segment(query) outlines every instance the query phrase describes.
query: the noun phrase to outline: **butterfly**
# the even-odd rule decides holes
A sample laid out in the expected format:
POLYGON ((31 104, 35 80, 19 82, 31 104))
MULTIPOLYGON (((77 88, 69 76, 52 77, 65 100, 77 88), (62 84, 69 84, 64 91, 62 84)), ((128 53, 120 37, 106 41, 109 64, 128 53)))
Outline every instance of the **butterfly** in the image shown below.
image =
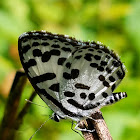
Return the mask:
POLYGON ((62 119, 70 119, 78 122, 81 120, 89 118, 96 110, 108 105, 112 104, 128 96, 125 92, 112 93, 125 76, 125 67, 119 58, 114 52, 110 50, 104 45, 99 42, 85 42, 79 41, 74 38, 64 35, 55 34, 45 31, 33 31, 24 33, 19 37, 18 42, 18 46, 19 54, 22 65, 29 80, 33 87, 40 97, 49 107, 54 112, 53 119, 58 122, 62 119))

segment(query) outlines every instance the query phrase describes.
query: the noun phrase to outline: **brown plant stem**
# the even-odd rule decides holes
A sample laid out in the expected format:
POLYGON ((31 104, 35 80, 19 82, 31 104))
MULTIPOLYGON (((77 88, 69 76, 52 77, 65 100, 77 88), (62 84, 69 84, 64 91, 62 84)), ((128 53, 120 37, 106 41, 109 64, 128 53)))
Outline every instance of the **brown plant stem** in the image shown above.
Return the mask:
MULTIPOLYGON (((20 125, 24 116, 26 113, 29 106, 29 105, 26 104, 22 111, 18 114, 18 110, 21 96, 27 80, 27 78, 24 72, 20 70, 18 71, 17 71, 11 88, 7 101, 5 108, 5 109, 3 117, 1 124, 0 133, 0 140, 14 140, 16 132, 20 125)), ((32 94, 30 99, 33 99, 35 95, 34 95, 35 93, 32 94)))
MULTIPOLYGON (((23 121, 23 119, 27 112, 31 104, 32 103, 27 102, 26 103, 20 113, 18 114, 14 128, 17 130, 18 130, 23 121)), ((33 91, 29 99, 29 101, 32 101, 36 95, 37 95, 35 91, 33 91)))
POLYGON ((89 130, 95 130, 94 132, 90 133, 91 132, 86 132, 82 131, 83 137, 84 135, 85 140, 113 140, 109 131, 102 115, 101 111, 99 110, 94 114, 92 114, 91 118, 92 116, 93 120, 91 119, 84 120, 80 122, 80 126, 79 127, 83 129, 85 128, 89 130))

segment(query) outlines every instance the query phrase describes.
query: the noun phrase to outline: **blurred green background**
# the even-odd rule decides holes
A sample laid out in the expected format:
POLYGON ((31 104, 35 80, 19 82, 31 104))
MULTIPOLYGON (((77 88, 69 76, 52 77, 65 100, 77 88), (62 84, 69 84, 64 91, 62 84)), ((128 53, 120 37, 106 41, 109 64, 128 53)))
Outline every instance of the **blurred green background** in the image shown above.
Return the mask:
MULTIPOLYGON (((114 140, 140 140, 140 1, 138 0, 1 0, 0 3, 0 121, 2 119, 8 95, 16 70, 22 67, 19 59, 17 45, 18 37, 24 32, 34 30, 46 30, 54 33, 67 34, 78 39, 86 41, 89 40, 100 41, 118 53, 127 69, 126 76, 116 91, 126 91, 129 97, 111 106, 101 109, 102 113, 114 140)), ((63 121, 59 123, 49 120, 33 138, 33 140, 39 140, 37 139, 46 140, 46 139, 53 140, 81 140, 82 138, 76 133, 71 130, 71 123, 68 121, 63 121)), ((17 133, 16 139, 25 140, 29 139, 34 132, 38 129, 43 122, 48 119, 51 112, 49 108, 48 109, 41 107, 32 104, 29 111, 25 117, 23 123, 17 133)), ((22 95, 19 112, 27 101, 24 100, 30 96, 32 89, 29 83, 28 83, 22 95)), ((47 106, 37 95, 34 102, 45 106, 47 106)))

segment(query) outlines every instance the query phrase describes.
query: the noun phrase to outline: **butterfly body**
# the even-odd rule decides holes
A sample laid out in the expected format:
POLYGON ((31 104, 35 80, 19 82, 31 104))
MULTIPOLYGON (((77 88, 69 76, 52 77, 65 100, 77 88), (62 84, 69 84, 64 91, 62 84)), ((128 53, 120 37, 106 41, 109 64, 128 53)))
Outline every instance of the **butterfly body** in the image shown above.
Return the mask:
POLYGON ((55 114, 54 116, 55 120, 68 118, 77 121, 90 117, 92 113, 104 106, 114 103, 127 96, 125 92, 112 93, 124 77, 125 75, 125 70, 124 66, 117 55, 112 51, 102 44, 93 42, 83 42, 67 36, 62 35, 54 34, 44 31, 33 31, 22 34, 19 38, 18 45, 20 59, 24 69, 32 85, 38 94, 49 107, 53 110, 55 114))

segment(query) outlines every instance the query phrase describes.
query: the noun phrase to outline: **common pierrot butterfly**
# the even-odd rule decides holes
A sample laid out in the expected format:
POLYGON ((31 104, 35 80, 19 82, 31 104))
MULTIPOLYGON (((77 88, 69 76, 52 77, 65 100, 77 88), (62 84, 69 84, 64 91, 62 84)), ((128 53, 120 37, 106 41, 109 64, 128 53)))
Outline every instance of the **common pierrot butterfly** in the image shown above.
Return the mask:
POLYGON ((116 102, 123 98, 127 97, 127 94, 125 92, 121 92, 113 93, 114 90, 119 84, 125 76, 125 69, 124 65, 119 58, 114 52, 110 50, 104 45, 98 42, 85 42, 79 41, 74 38, 64 35, 54 34, 49 32, 43 31, 30 31, 22 34, 19 38, 18 43, 18 47, 20 59, 26 74, 32 85, 38 94, 41 98, 50 108, 54 112, 53 117, 54 121, 58 121, 61 119, 70 119, 78 122, 83 119, 90 118, 91 114, 92 114, 102 107, 116 102))

